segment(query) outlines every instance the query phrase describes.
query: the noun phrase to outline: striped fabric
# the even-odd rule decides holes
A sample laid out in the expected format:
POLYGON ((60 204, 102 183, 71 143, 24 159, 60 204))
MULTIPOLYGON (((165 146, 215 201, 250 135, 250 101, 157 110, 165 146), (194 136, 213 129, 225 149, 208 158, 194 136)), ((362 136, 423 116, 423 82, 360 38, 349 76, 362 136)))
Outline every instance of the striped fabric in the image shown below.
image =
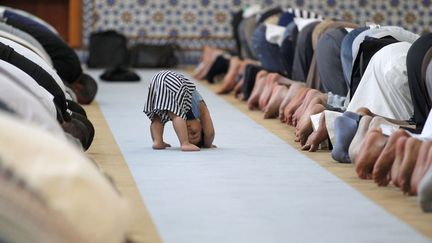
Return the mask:
POLYGON ((162 71, 154 75, 149 86, 149 89, 147 101, 144 107, 144 113, 148 116, 150 120, 153 120, 155 113, 160 119, 163 124, 171 120, 167 112, 171 112, 180 117, 186 120, 186 113, 191 109, 192 101, 192 93, 195 89, 195 84, 191 81, 180 74, 170 71, 162 71))

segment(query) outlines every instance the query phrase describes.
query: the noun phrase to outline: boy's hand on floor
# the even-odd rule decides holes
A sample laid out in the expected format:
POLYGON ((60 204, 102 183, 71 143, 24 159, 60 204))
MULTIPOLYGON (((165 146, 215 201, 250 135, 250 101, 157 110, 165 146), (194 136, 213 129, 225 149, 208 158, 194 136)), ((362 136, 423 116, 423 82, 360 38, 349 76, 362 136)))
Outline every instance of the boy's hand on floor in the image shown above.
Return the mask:
POLYGON ((188 144, 181 145, 181 150, 185 152, 198 151, 200 151, 200 148, 193 144, 188 143, 188 144))

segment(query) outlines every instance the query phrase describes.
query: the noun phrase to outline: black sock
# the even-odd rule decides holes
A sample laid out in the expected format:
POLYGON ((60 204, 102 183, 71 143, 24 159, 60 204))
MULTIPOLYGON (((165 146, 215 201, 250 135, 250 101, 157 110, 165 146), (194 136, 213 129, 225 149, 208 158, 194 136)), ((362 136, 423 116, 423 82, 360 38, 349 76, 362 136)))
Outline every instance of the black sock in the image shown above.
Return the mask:
POLYGON ((242 89, 243 95, 245 100, 247 100, 250 96, 252 92, 255 82, 256 76, 259 71, 263 70, 264 69, 260 67, 252 64, 248 64, 245 68, 244 77, 244 81, 242 89))
POLYGON ((205 79, 210 83, 214 83, 214 77, 220 74, 225 73, 228 71, 229 65, 229 60, 220 55, 216 58, 216 59, 207 73, 205 79))

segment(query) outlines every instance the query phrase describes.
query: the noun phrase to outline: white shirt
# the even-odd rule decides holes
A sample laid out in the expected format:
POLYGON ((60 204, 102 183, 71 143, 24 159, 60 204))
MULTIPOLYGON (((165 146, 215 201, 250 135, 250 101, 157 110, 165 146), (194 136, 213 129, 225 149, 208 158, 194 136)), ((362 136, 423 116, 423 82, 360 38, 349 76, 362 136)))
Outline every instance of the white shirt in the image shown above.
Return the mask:
POLYGON ((43 69, 50 74, 50 75, 56 82, 60 87, 65 94, 66 96, 65 86, 63 82, 55 70, 43 59, 31 50, 20 44, 11 40, 7 39, 3 37, 0 37, 0 42, 4 44, 9 46, 14 49, 14 51, 20 54, 41 67, 43 69))
POLYGON ((4 23, 0 23, 0 31, 1 29, 0 36, 1 36, 16 42, 30 49, 40 56, 41 57, 52 67, 52 61, 49 55, 42 46, 39 42, 30 35, 18 29, 4 23))
POLYGON ((15 66, 5 61, 0 60, 0 72, 8 76, 15 82, 25 89, 29 92, 33 94, 48 111, 55 120, 57 116, 57 111, 53 100, 54 96, 45 89, 38 84, 33 78, 23 71, 15 66))
POLYGON ((2 68, 0 70, 0 100, 17 113, 20 118, 25 122, 34 124, 43 129, 61 138, 66 139, 63 131, 53 114, 40 102, 37 96, 27 90, 26 87, 20 85, 18 81, 14 80, 12 76, 8 75, 7 71, 2 68))
POLYGON ((261 5, 257 4, 253 4, 255 5, 252 5, 246 8, 243 12, 242 17, 244 18, 248 18, 253 16, 261 11, 262 9, 261 5))
POLYGON ((49 209, 64 218, 69 224, 73 232, 77 232, 86 242, 103 243, 109 243, 122 242, 128 225, 128 206, 125 200, 121 197, 93 163, 81 152, 68 142, 57 138, 34 126, 26 124, 0 111, 0 156, 2 160, 2 165, 7 168, 11 168, 14 173, 25 181, 28 186, 36 191, 43 199, 49 209))
POLYGON ((419 35, 415 34, 400 27, 396 26, 384 26, 380 27, 377 27, 366 30, 360 33, 354 40, 352 44, 352 51, 353 63, 354 65, 359 49, 360 45, 364 40, 366 36, 377 38, 381 38, 387 36, 391 36, 397 40, 412 43, 419 38, 419 35))
POLYGON ((411 44, 406 42, 400 42, 388 45, 383 48, 374 55, 366 69, 358 87, 348 106, 347 110, 355 112, 358 108, 365 107, 369 108, 373 113, 384 117, 401 120, 408 120, 414 114, 410 90, 408 80, 407 74, 406 57, 411 44))
POLYGON ((265 35, 266 39, 269 43, 276 44, 280 46, 282 45, 283 40, 283 36, 286 28, 278 25, 266 23, 265 25, 266 25, 265 35))

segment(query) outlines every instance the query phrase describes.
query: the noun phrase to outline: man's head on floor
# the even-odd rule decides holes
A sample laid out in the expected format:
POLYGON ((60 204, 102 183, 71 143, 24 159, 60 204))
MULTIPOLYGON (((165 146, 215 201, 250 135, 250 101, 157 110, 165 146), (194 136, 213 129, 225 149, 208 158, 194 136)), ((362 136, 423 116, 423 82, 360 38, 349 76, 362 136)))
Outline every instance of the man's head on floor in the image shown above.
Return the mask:
POLYGON ((97 85, 96 81, 89 75, 84 73, 72 84, 72 87, 77 96, 79 104, 88 104, 92 102, 96 95, 97 91, 97 85))

